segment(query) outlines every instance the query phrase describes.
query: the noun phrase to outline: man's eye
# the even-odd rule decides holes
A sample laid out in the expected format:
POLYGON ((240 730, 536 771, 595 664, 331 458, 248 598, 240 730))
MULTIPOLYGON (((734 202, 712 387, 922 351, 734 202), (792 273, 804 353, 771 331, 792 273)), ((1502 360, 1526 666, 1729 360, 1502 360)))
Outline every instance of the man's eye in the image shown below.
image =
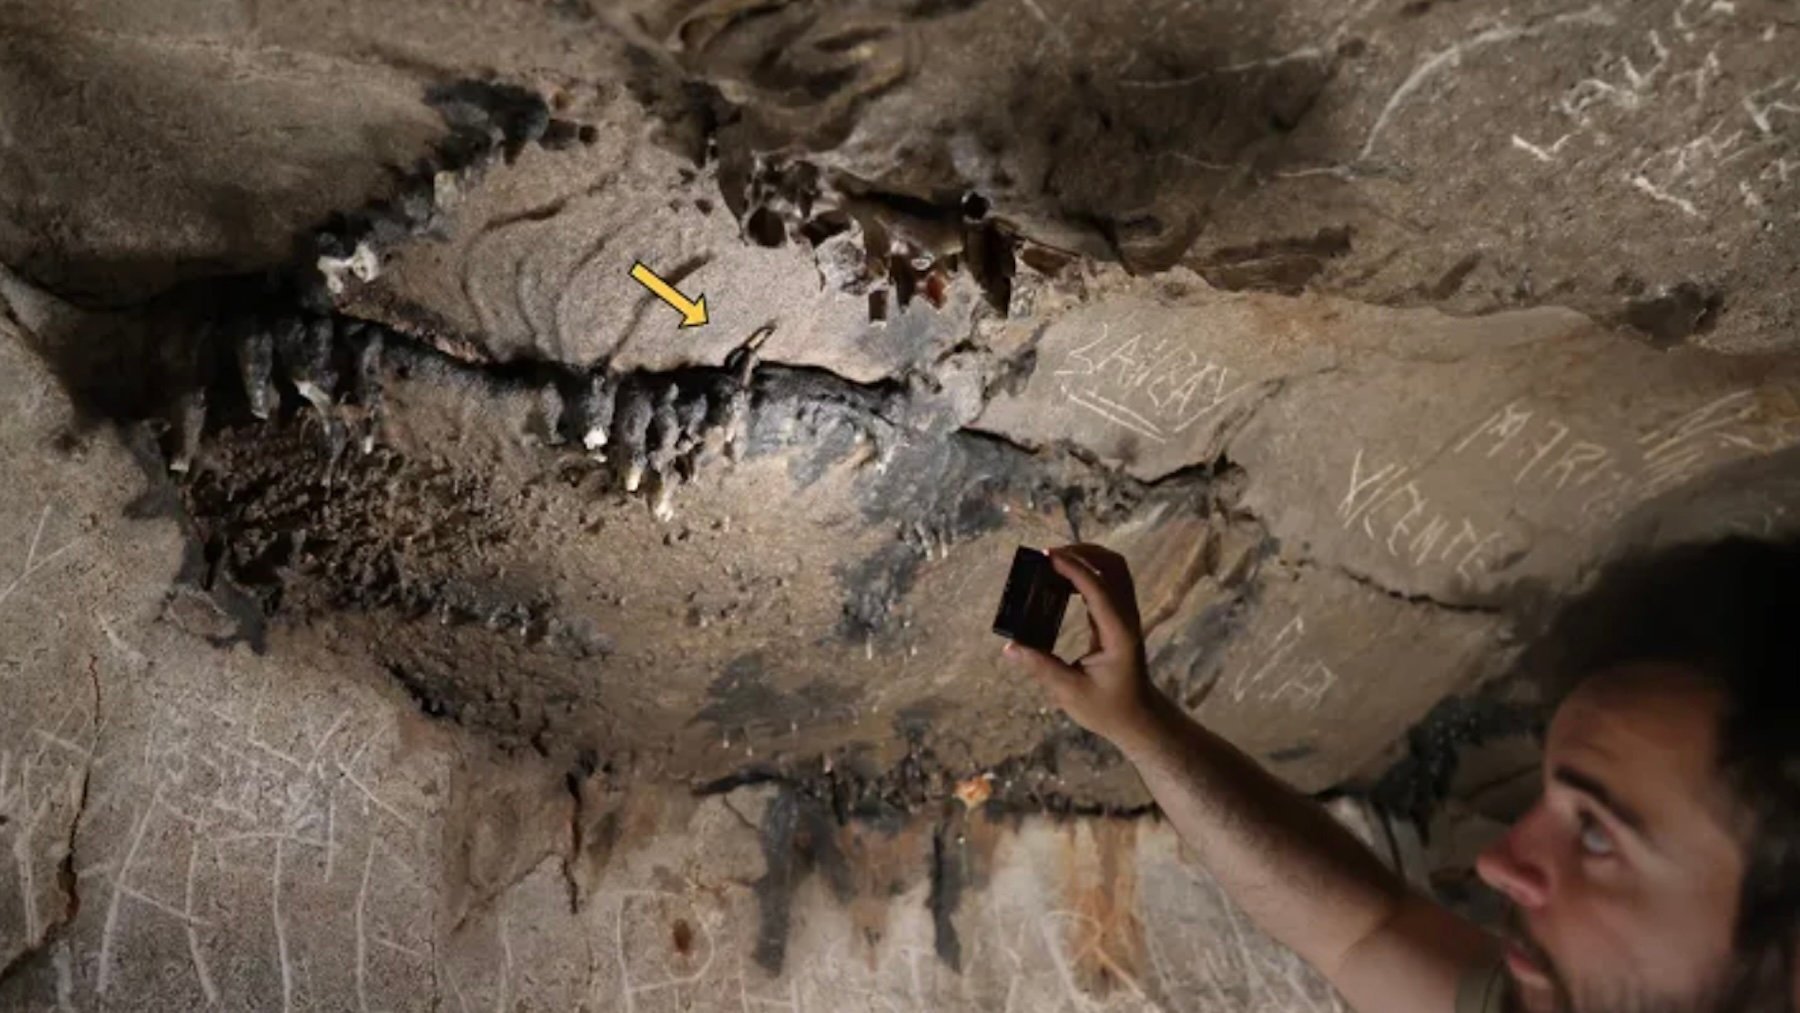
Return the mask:
POLYGON ((1614 853, 1613 841, 1595 818, 1585 812, 1579 815, 1579 843, 1584 853, 1593 856, 1608 856, 1614 853))

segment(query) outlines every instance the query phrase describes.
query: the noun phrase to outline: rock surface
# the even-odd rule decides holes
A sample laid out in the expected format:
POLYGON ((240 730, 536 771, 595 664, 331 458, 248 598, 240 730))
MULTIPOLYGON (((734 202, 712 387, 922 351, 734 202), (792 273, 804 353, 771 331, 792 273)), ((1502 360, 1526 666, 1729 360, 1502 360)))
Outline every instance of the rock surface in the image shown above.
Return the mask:
POLYGON ((1308 1010, 1333 1001, 1315 978, 1254 933, 1157 821, 965 814, 956 802, 908 821, 841 824, 823 800, 772 784, 698 798, 630 781, 606 766, 570 777, 532 757, 508 757, 453 725, 428 720, 368 658, 277 643, 265 654, 208 640, 195 588, 176 580, 184 542, 173 518, 126 517, 146 478, 105 433, 81 433, 53 382, 11 328, 1 343, 8 411, 0 445, 10 468, 35 471, 72 455, 81 467, 54 469, 62 480, 0 501, 5 530, 28 533, 6 593, 8 707, 0 834, 7 846, 0 1008, 394 1008, 614 1009, 773 1003, 813 1006, 875 996, 906 1009, 986 1009, 1011 1003, 1229 1009, 1245 1002, 1308 1010))
MULTIPOLYGON (((1650 544, 1794 530, 1800 435, 1796 23, 1779 2, 1085 4, 1046 0, 840 4, 420 2, 257 5, 67 0, 0 15, 0 456, 12 481, 0 500, 0 1008, 656 1008, 848 1005, 933 1008, 1335 1009, 1330 993, 1248 928, 1180 849, 1117 751, 1058 716, 1000 659, 987 622, 1014 546, 1092 539, 1122 551, 1136 574, 1154 677, 1183 707, 1308 792, 1391 784, 1478 711, 1545 609, 1610 558, 1650 544), (631 278, 640 262, 709 308, 696 329, 631 278)), ((1396 790, 1452 843, 1431 884, 1462 890, 1456 866, 1506 814, 1434 774, 1396 790)), ((1078 605, 1058 649, 1085 649, 1078 605)))

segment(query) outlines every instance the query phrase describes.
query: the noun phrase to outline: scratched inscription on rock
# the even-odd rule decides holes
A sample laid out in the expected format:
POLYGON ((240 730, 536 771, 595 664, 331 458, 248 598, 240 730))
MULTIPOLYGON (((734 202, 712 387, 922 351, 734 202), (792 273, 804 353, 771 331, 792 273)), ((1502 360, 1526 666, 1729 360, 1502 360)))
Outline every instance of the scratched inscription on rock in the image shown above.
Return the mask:
POLYGON ((1529 550, 1533 528, 1554 527, 1594 535, 1619 522, 1633 507, 1694 481, 1726 461, 1772 453, 1800 441, 1800 396, 1788 385, 1772 383, 1760 388, 1735 389, 1634 434, 1565 417, 1522 398, 1503 404, 1446 446, 1415 458, 1382 462, 1360 447, 1354 451, 1336 516, 1343 531, 1358 532, 1389 557, 1413 568, 1446 567, 1464 582, 1476 582, 1529 550), (1472 469, 1503 486, 1501 495, 1475 502, 1456 494, 1456 483, 1472 469))
POLYGON ((1203 357, 1177 335, 1148 336, 1141 331, 1117 332, 1106 324, 1098 336, 1071 350, 1053 373, 1067 401, 1158 444, 1187 433, 1195 424, 1219 412, 1253 384, 1240 371, 1203 357))

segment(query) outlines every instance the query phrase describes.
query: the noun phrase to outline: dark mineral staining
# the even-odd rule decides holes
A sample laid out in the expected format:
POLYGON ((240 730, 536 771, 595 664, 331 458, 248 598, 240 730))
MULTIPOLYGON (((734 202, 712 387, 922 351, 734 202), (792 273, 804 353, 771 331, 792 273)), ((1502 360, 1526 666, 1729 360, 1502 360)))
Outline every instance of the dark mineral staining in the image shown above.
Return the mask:
POLYGON ((1694 335, 1712 330, 1725 307, 1724 294, 1709 286, 1685 281, 1663 289, 1655 295, 1633 299, 1627 303, 1622 315, 1625 323, 1642 334, 1656 347, 1670 347, 1694 335))
POLYGON ((740 726, 748 724, 762 716, 773 714, 780 709, 783 697, 769 685, 766 656, 759 651, 737 657, 727 664, 724 671, 708 688, 709 703, 697 713, 694 720, 705 721, 722 726, 740 726))
POLYGON ((278 395, 273 384, 274 352, 273 336, 266 324, 258 321, 245 324, 239 335, 236 349, 240 380, 250 412, 258 419, 267 420, 278 403, 278 395))
POLYGON ((940 824, 934 831, 928 906, 932 913, 934 929, 934 950, 947 967, 960 973, 962 969, 962 948, 954 919, 968 878, 965 863, 964 849, 953 835, 951 826, 940 824))
POLYGON ((426 102, 434 108, 454 130, 485 138, 495 130, 501 135, 507 162, 513 161, 525 144, 540 141, 552 125, 548 105, 536 92, 511 84, 470 80, 463 80, 431 87, 426 94, 426 102))
POLYGON ((753 886, 759 909, 759 926, 753 956, 758 965, 771 974, 781 973, 791 932, 793 898, 800 885, 813 873, 821 875, 839 901, 846 901, 853 895, 853 881, 838 839, 839 827, 830 808, 807 796, 785 788, 770 801, 760 828, 766 872, 753 886))
POLYGON ((759 245, 772 248, 784 245, 787 238, 786 226, 780 215, 767 207, 759 207, 750 213, 744 223, 744 232, 748 238, 759 245))
POLYGON ((1481 251, 1474 251, 1461 258, 1446 271, 1427 291, 1428 297, 1434 301, 1442 301, 1450 298, 1460 291, 1468 277, 1482 261, 1481 251))
POLYGON ((1293 762, 1305 759, 1317 753, 1317 747, 1309 743, 1300 743, 1295 745, 1275 749, 1267 754, 1267 759, 1272 762, 1279 763, 1293 762))
POLYGON ((1351 233, 1347 227, 1322 228, 1311 236, 1276 238, 1242 246, 1220 248, 1202 257, 1195 266, 1210 285, 1233 291, 1267 291, 1290 295, 1299 293, 1324 270, 1330 260, 1349 254, 1351 247, 1351 233))
POLYGON ((837 630, 841 637, 857 643, 886 630, 897 606, 911 588, 923 559, 921 548, 904 542, 895 542, 866 559, 839 569, 838 576, 846 596, 837 630))

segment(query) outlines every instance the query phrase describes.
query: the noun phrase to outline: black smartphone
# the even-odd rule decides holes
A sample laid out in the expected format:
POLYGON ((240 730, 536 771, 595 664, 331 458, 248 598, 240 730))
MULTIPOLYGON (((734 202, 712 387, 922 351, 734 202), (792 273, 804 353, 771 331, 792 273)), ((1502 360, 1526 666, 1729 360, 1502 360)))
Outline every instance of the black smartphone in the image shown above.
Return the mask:
POLYGON ((1023 645, 1046 651, 1053 649, 1073 586, 1054 570, 1050 557, 1043 551, 1021 546, 1016 551, 993 627, 994 632, 1023 645))

